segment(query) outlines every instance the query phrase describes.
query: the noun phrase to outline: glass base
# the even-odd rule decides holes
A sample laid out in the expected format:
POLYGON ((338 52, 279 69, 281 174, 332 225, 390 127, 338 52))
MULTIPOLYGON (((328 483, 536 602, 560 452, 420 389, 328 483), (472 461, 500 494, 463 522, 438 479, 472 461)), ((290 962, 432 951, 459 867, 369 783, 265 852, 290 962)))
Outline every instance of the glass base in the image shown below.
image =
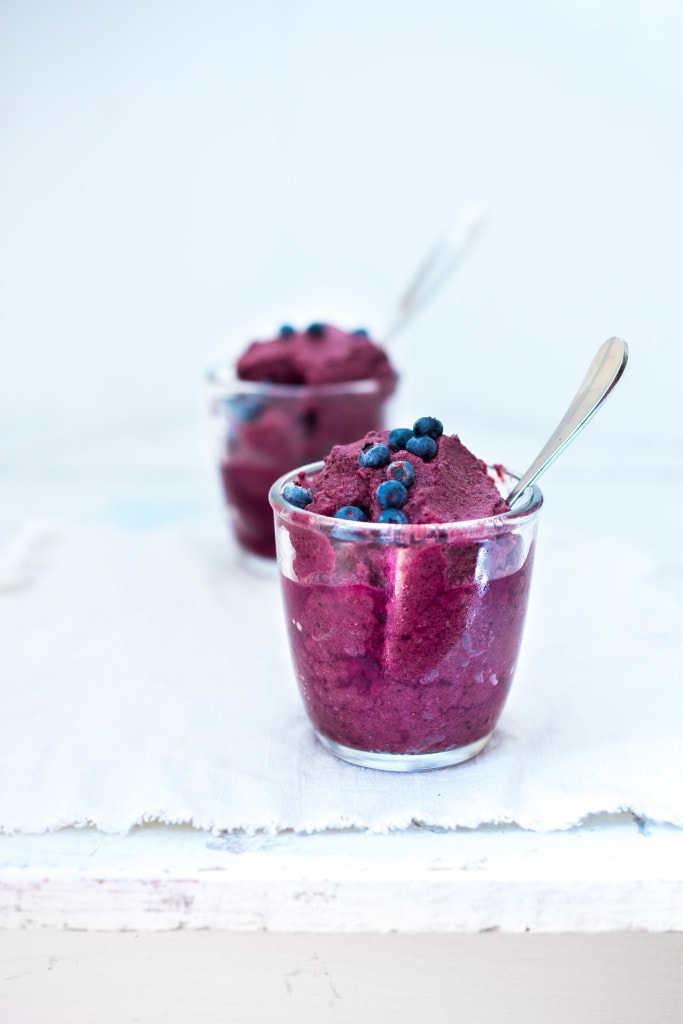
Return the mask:
POLYGON ((316 732, 316 736, 325 748, 340 759, 359 766, 381 770, 399 772, 417 772, 443 768, 461 763, 476 756, 485 746, 491 737, 491 733, 468 745, 443 751, 420 754, 396 754, 358 750, 338 743, 316 732))

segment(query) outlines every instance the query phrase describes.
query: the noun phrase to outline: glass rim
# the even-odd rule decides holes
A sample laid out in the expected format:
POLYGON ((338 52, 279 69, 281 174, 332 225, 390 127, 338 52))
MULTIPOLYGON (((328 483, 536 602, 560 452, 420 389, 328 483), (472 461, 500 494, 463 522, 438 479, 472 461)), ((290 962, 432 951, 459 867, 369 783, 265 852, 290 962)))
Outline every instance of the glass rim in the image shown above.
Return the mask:
MULTIPOLYGON (((282 494, 283 488, 300 474, 311 475, 320 471, 324 465, 324 461, 317 461, 287 472, 277 479, 270 488, 268 497, 273 510, 298 525, 330 530, 334 527, 336 539, 345 539, 343 534, 348 533, 348 540, 376 540, 383 535, 387 535, 396 543, 414 543, 432 538, 442 540, 448 537, 478 534, 502 530, 534 519, 538 514, 543 503, 543 496, 536 484, 529 485, 522 493, 526 498, 516 501, 514 509, 488 517, 443 523, 417 523, 395 524, 339 519, 302 509, 286 501, 282 494)), ((503 470, 511 482, 511 488, 519 478, 509 471, 503 470)), ((487 464, 488 469, 498 473, 496 468, 487 464)))
POLYGON ((394 372, 386 376, 336 382, 318 383, 286 384, 263 381, 244 380, 235 374, 233 363, 218 363, 208 368, 205 376, 209 384, 220 389, 227 394, 238 392, 249 395, 266 395, 277 398, 325 397, 354 394, 374 394, 383 392, 389 385, 393 390, 398 380, 398 374, 394 372))

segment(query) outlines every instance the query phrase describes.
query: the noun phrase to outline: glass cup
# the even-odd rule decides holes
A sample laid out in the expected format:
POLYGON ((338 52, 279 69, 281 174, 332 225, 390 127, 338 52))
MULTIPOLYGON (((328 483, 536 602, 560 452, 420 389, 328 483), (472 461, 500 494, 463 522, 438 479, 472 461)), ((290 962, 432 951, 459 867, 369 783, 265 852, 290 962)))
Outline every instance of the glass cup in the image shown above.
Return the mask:
MULTIPOLYGON (((336 756, 358 765, 394 771, 419 771, 461 763, 481 751, 493 733, 511 687, 522 639, 542 494, 535 486, 528 488, 516 509, 490 518, 449 524, 383 524, 334 519, 294 507, 282 498, 283 487, 301 477, 305 486, 323 466, 320 462, 287 474, 274 483, 269 495, 275 518, 278 558, 288 635, 296 676, 308 716, 321 743, 336 756)), ((513 486, 514 478, 489 469, 504 495, 513 486)))
POLYGON ((218 443, 218 460, 224 493, 237 542, 246 553, 259 559, 274 559, 276 554, 272 512, 268 500, 269 487, 281 475, 297 466, 324 457, 335 444, 350 443, 371 430, 384 428, 385 407, 396 386, 396 377, 316 385, 286 385, 239 380, 229 368, 214 368, 207 374, 212 395, 211 411, 218 443))

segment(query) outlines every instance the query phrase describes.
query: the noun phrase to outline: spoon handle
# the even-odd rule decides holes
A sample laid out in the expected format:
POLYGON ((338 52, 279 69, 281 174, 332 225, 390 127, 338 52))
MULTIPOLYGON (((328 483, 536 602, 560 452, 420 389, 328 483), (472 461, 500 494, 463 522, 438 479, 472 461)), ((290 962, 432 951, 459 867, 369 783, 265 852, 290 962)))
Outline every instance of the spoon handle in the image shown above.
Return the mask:
POLYGON ((615 336, 603 343, 594 357, 577 393, 563 418, 537 457, 506 498, 511 508, 525 489, 539 477, 571 442, 595 413, 622 375, 628 359, 628 347, 624 341, 615 336))
POLYGON ((393 321, 381 337, 384 344, 402 330, 418 309, 425 305, 444 284, 465 256, 482 229, 484 222, 483 214, 474 209, 469 209, 463 216, 459 224, 453 225, 437 238, 432 247, 406 286, 398 302, 393 321))

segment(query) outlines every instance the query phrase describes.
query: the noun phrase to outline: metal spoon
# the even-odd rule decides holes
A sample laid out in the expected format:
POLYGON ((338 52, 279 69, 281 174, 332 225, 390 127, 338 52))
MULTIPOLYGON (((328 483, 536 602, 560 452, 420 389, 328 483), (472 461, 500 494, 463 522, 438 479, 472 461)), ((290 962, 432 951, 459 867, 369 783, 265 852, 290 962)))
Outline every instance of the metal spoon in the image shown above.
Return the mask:
POLYGON ((381 337, 384 344, 402 330, 418 310, 422 308, 444 285, 453 272, 466 256, 484 226, 484 218, 481 212, 474 208, 469 208, 457 222, 451 225, 439 236, 405 288, 398 302, 392 322, 381 337))
POLYGON ((565 415, 537 457, 509 494, 506 501, 512 508, 527 487, 546 471, 559 455, 571 442, 595 413, 621 377, 628 359, 628 346, 621 338, 611 337, 599 348, 577 393, 565 415))

